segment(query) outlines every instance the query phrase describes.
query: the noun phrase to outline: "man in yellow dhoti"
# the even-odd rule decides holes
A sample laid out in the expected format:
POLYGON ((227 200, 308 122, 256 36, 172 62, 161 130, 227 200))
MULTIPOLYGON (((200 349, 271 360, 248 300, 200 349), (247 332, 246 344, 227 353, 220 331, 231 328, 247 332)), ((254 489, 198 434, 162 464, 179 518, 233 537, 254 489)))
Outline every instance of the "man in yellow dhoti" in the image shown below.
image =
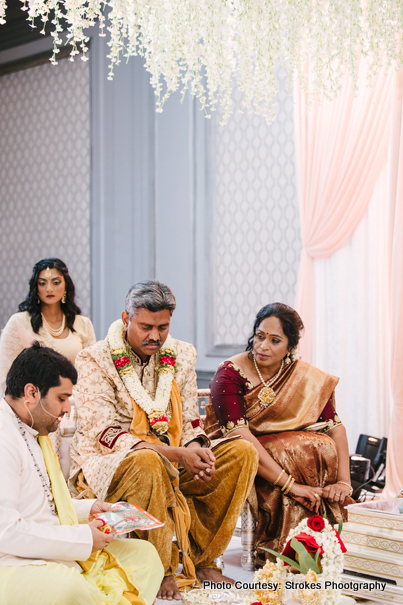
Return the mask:
POLYGON ((100 521, 88 522, 88 517, 110 509, 110 504, 96 500, 72 501, 47 434, 56 430, 62 416, 70 410, 69 398, 77 378, 75 367, 64 357, 53 350, 35 343, 17 356, 10 369, 6 381, 6 394, 0 405, 0 605, 152 605, 163 576, 163 569, 157 553, 151 544, 138 540, 120 540, 112 542, 112 537, 99 531, 100 521))
POLYGON ((82 351, 75 360, 79 375, 75 393, 78 416, 78 427, 71 448, 72 463, 70 481, 71 489, 87 497, 97 496, 110 502, 122 500, 138 504, 164 523, 164 528, 137 534, 154 544, 162 560, 166 574, 157 597, 181 599, 178 587, 194 585, 196 581, 195 570, 200 580, 223 581, 214 561, 225 549, 231 539, 240 511, 252 485, 257 469, 257 456, 255 448, 242 438, 216 440, 212 451, 199 419, 195 366, 196 352, 193 346, 175 339, 169 335, 170 319, 176 305, 174 296, 168 287, 154 280, 134 285, 128 293, 122 318, 111 325, 106 339, 82 351), (180 557, 177 546, 171 541, 175 532, 182 559, 183 573, 174 580, 180 557))

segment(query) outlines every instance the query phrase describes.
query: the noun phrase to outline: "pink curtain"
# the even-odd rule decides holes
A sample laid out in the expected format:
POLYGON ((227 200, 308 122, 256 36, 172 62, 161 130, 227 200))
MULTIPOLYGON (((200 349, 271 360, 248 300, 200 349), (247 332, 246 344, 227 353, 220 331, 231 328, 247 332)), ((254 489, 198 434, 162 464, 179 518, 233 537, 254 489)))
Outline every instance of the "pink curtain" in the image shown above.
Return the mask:
POLYGON ((395 74, 395 82, 392 107, 391 141, 390 150, 390 172, 389 176, 390 190, 390 301, 390 320, 392 345, 391 364, 391 386, 393 405, 388 440, 386 486, 383 493, 384 497, 394 497, 403 485, 403 114, 403 69, 395 74))
POLYGON ((314 258, 330 256, 350 238, 365 212, 387 155, 390 117, 392 76, 379 75, 372 89, 362 85, 355 96, 350 85, 344 86, 338 98, 331 102, 324 100, 308 108, 304 93, 295 85, 295 108, 296 156, 302 243, 303 247, 300 264, 295 305, 305 324, 305 332, 300 344, 301 356, 310 363, 312 357, 312 334, 314 311, 314 258))

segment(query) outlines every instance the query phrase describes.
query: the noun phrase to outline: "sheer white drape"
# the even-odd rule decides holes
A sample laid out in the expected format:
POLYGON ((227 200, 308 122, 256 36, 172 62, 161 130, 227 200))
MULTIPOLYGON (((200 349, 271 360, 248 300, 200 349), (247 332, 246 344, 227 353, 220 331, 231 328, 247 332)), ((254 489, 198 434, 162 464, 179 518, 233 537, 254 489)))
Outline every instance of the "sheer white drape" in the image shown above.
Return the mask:
POLYGON ((392 104, 392 118, 390 152, 389 183, 389 193, 388 198, 390 211, 389 220, 390 296, 391 362, 391 385, 393 406, 390 425, 387 458, 386 487, 384 491, 384 497, 392 497, 403 487, 403 69, 395 74, 395 83, 392 104))
MULTIPOLYGON (((380 437, 388 435, 387 470, 387 481, 384 497, 393 497, 403 484, 403 70, 391 74, 388 83, 388 102, 390 106, 389 145, 366 212, 345 245, 326 258, 313 258, 314 285, 311 309, 313 318, 312 331, 312 361, 314 365, 340 377, 336 398, 337 408, 348 432, 350 451, 354 451, 359 433, 365 433, 380 437)), ((321 124, 321 137, 326 137, 326 124, 321 124)))
POLYGON ((390 369, 390 341, 389 318, 385 308, 385 294, 388 290, 388 208, 386 203, 388 183, 388 168, 386 163, 377 182, 367 211, 355 231, 350 241, 330 257, 314 260, 315 283, 313 345, 313 365, 341 378, 336 391, 336 407, 348 433, 350 452, 354 451, 360 433, 382 437, 388 434, 391 402, 390 369))
MULTIPOLYGON (((351 81, 347 78, 337 98, 332 101, 324 99, 316 100, 310 109, 307 99, 296 81, 294 86, 296 158, 302 243, 303 247, 298 278, 295 307, 303 319, 306 329, 300 343, 301 356, 308 362, 312 362, 312 342, 313 334, 315 285, 314 274, 314 260, 330 257, 349 241, 367 209, 387 156, 390 137, 391 107, 393 84, 393 74, 382 74, 375 78, 372 89, 365 85, 367 68, 363 59, 359 68, 361 79, 359 88, 354 92, 351 81)), ((307 64, 307 77, 313 76, 307 64)))

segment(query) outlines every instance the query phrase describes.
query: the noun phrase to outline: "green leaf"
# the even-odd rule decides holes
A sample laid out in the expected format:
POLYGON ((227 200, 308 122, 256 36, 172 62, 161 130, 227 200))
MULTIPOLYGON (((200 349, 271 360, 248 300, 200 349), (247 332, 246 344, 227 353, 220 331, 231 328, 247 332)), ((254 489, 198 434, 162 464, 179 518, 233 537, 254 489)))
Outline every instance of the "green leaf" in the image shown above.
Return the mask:
POLYGON ((260 547, 261 550, 264 550, 274 555, 289 564, 293 567, 299 571, 300 571, 300 565, 295 561, 286 556, 279 553, 271 549, 263 547, 260 547))
POLYGON ((339 535, 341 535, 343 527, 343 519, 341 519, 338 526, 338 531, 339 535))
POLYGON ((302 574, 306 574, 310 569, 319 574, 320 572, 317 563, 311 555, 307 551, 304 545, 295 538, 291 539, 291 547, 297 552, 300 566, 300 570, 302 574))

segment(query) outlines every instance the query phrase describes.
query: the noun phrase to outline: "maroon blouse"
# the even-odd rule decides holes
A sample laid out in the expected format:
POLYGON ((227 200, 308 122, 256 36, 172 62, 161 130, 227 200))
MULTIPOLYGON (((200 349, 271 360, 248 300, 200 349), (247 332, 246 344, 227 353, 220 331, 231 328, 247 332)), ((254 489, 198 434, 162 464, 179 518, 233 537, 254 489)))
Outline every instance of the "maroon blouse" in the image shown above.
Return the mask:
MULTIPOLYGON (((227 432, 226 428, 229 422, 233 422, 236 428, 241 425, 247 426, 245 414, 244 395, 255 387, 249 381, 243 372, 231 361, 224 361, 219 367, 215 375, 210 384, 211 394, 211 400, 214 410, 216 416, 223 433, 227 432), (244 422, 239 422, 241 418, 244 422)), ((336 413, 332 399, 330 398, 317 421, 318 422, 332 420, 334 424, 330 426, 328 430, 341 423, 336 413)))

